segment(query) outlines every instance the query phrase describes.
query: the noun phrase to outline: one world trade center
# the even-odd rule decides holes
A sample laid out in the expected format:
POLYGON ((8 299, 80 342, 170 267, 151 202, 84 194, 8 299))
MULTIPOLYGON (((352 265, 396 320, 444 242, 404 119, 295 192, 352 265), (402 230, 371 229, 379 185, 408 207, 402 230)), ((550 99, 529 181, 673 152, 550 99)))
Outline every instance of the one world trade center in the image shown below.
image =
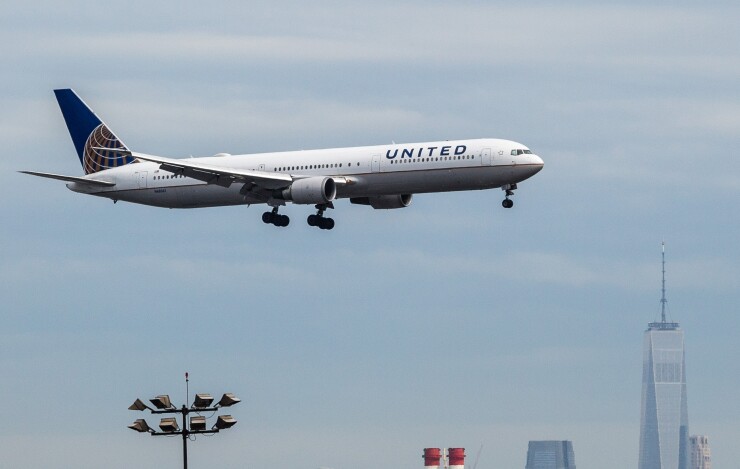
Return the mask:
POLYGON ((665 308, 665 258, 663 252, 663 288, 661 321, 650 323, 644 334, 643 349, 643 367, 639 462, 638 469, 688 469, 689 453, 689 439, 684 344, 684 334, 678 323, 666 321, 665 308))

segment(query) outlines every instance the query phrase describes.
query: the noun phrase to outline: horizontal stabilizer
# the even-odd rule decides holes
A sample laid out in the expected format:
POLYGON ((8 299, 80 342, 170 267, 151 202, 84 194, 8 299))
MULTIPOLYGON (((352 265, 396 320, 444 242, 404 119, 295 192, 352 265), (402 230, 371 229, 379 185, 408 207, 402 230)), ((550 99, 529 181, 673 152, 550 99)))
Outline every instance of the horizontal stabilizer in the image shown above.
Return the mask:
POLYGON ((91 179, 80 177, 68 176, 46 173, 30 171, 18 171, 22 173, 42 177, 64 181, 77 183, 97 187, 110 187, 115 186, 115 183, 106 181, 91 179))

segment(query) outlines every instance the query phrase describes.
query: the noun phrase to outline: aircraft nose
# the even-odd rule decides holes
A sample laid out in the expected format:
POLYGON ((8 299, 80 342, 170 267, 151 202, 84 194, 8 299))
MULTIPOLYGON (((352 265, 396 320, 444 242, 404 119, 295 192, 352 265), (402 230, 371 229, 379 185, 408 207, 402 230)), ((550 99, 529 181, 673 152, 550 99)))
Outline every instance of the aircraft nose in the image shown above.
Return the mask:
POLYGON ((531 163, 536 169, 537 173, 538 172, 544 167, 544 162, 541 157, 537 156, 539 155, 532 154, 531 157, 532 162, 531 163))

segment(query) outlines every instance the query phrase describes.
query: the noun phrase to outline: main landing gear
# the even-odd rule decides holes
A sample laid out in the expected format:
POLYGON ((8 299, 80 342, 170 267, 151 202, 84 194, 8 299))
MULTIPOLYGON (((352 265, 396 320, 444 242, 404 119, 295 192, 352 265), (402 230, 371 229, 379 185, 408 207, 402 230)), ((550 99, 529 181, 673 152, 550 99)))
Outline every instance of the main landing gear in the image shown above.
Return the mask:
POLYGON ((517 187, 516 182, 512 184, 507 184, 501 187, 505 192, 505 198, 502 202, 503 207, 508 209, 513 207, 514 203, 509 197, 514 195, 514 191, 517 187))
POLYGON ((278 207, 273 207, 272 212, 264 212, 262 216, 262 221, 266 224, 272 224, 277 227, 288 227, 290 220, 287 215, 280 215, 278 212, 278 207))
POLYGON ((318 212, 314 215, 309 215, 307 218, 307 222, 309 226, 315 226, 321 229, 326 230, 330 230, 334 228, 335 224, 334 220, 331 218, 326 218, 323 216, 324 212, 327 208, 334 208, 332 201, 327 204, 320 204, 314 205, 318 212))

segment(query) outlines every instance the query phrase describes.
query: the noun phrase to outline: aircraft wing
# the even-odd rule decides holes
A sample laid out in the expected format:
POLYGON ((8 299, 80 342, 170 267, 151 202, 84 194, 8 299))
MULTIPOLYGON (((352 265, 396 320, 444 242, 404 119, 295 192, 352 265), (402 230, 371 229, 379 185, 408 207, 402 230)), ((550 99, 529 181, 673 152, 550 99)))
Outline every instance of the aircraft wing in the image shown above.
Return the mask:
POLYGON ((40 172, 28 171, 18 171, 22 173, 42 177, 76 183, 96 187, 110 187, 115 186, 115 183, 107 181, 86 178, 82 177, 68 176, 40 172))
POLYGON ((291 185, 294 179, 289 175, 281 173, 240 169, 203 164, 185 159, 173 159, 139 153, 131 152, 132 156, 140 160, 153 162, 160 164, 160 169, 176 174, 180 174, 185 176, 212 184, 228 187, 233 183, 247 183, 251 182, 266 189, 278 189, 285 188, 291 185))

